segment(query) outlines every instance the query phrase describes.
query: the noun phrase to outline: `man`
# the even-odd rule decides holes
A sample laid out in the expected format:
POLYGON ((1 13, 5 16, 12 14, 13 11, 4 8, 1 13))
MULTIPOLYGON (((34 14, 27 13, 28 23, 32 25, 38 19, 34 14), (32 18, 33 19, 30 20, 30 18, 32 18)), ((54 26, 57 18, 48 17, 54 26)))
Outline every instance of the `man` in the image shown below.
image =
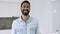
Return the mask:
POLYGON ((30 14, 30 2, 28 1, 24 1, 21 3, 21 7, 20 10, 21 8, 21 13, 22 13, 21 17, 13 21, 12 28, 12 34, 39 34, 38 27, 38 21, 35 19, 31 17, 30 18, 29 12, 30 14))

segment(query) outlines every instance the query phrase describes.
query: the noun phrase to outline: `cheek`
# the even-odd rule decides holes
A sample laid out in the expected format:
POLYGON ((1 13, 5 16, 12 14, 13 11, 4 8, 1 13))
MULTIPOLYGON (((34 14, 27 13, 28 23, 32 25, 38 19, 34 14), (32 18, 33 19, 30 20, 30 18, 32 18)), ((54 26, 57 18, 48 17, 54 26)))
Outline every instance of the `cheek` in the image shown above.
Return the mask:
POLYGON ((23 10, 23 8, 20 9, 23 10))
POLYGON ((28 9, 29 11, 31 10, 29 9, 28 9))
POLYGON ((30 10, 30 9, 31 8, 27 9, 30 10))
POLYGON ((25 9, 20 9, 23 11, 25 9))

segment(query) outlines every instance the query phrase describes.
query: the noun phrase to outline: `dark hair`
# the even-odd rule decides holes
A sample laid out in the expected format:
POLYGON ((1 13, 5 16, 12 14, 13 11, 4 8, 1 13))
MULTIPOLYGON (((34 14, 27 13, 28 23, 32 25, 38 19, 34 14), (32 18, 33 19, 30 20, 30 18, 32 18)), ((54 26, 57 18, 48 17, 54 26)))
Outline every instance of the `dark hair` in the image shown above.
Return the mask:
POLYGON ((25 0, 25 2, 24 0, 21 4, 21 8, 23 3, 28 3, 30 6, 30 2, 25 0))

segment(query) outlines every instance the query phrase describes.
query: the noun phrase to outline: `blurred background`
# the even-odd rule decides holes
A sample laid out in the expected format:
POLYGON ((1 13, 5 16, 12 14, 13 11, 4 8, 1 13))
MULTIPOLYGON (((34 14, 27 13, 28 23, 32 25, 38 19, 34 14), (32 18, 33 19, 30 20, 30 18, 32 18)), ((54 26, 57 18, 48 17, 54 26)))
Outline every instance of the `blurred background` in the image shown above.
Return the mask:
MULTIPOLYGON (((31 4, 31 9, 30 16, 34 17, 34 18, 38 19, 39 23, 39 27, 40 26, 39 28, 41 29, 39 29, 41 34, 53 34, 57 32, 59 33, 57 34, 60 34, 60 0, 28 0, 31 4)), ((0 34, 11 34, 11 31, 12 21, 20 17, 21 13, 20 8, 20 3, 25 0, 0 0, 0 34)))

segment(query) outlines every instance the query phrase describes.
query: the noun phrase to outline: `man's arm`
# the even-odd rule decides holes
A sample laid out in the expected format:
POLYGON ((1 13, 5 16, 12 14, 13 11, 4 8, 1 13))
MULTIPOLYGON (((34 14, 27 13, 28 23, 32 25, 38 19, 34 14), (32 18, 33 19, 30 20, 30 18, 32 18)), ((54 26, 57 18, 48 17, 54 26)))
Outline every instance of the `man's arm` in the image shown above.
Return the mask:
POLYGON ((13 21, 12 26, 12 30, 11 34, 16 34, 15 25, 13 21))
POLYGON ((36 34, 40 34, 39 22, 37 24, 36 34))

